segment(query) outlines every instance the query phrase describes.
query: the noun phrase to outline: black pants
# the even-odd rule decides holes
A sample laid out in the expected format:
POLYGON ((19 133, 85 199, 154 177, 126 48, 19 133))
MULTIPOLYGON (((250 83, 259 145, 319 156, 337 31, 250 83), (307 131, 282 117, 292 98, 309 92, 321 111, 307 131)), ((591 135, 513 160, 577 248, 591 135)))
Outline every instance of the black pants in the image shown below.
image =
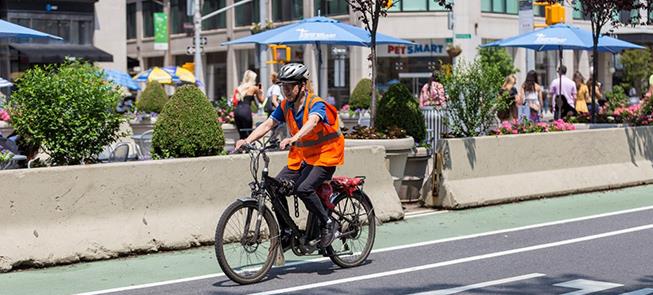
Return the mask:
MULTIPOLYGON (((304 203, 307 209, 315 215, 320 221, 323 226, 329 218, 327 211, 316 192, 316 189, 324 182, 331 179, 337 167, 330 167, 314 166, 303 164, 299 170, 290 170, 287 166, 283 168, 276 178, 280 180, 283 179, 295 181, 295 193, 304 203)), ((289 227, 285 223, 282 218, 278 218, 281 229, 289 227)), ((287 199, 284 197, 281 201, 288 210, 287 199)))

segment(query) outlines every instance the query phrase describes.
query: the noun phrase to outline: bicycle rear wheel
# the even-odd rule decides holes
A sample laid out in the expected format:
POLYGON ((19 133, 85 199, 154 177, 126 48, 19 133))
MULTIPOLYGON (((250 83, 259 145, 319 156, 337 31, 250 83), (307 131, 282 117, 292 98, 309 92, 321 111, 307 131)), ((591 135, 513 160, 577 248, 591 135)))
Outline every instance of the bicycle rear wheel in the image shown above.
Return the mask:
POLYGON ((357 191, 350 197, 343 193, 334 200, 335 210, 337 215, 336 219, 340 222, 340 231, 342 235, 334 241, 331 245, 335 254, 329 258, 336 264, 343 268, 358 266, 366 260, 372 249, 375 237, 376 226, 375 217, 372 206, 363 195, 362 191, 357 191))
POLYGON ((272 266, 277 252, 279 231, 278 226, 271 212, 265 207, 264 212, 259 212, 257 202, 253 201, 248 202, 236 201, 227 208, 222 215, 216 229, 215 244, 216 257, 221 268, 227 277, 240 284, 248 284, 260 281, 268 272, 272 266), (256 227, 258 218, 260 221, 257 238, 257 231, 256 227))

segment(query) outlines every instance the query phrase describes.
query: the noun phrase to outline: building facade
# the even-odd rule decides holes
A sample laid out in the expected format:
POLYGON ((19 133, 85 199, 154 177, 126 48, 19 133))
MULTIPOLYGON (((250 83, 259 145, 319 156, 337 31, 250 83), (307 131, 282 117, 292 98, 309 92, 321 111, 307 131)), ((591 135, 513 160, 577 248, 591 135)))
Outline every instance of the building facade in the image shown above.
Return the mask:
MULTIPOLYGON (((417 45, 403 46, 378 46, 378 82, 382 86, 399 81, 411 87, 415 93, 431 73, 439 68, 441 62, 452 63, 445 50, 450 43, 461 47, 463 53, 456 60, 473 60, 478 54, 477 48, 482 44, 519 34, 519 0, 482 0, 456 1, 452 13, 446 11, 432 0, 403 0, 393 7, 386 17, 380 20, 379 32, 393 36, 414 41, 417 45), (449 25, 453 18, 453 29, 449 25)), ((254 1, 202 22, 203 34, 208 40, 203 56, 207 94, 212 98, 230 95, 246 69, 259 69, 259 64, 254 45, 222 46, 221 43, 249 35, 251 23, 259 22, 259 1, 254 1)), ((327 93, 335 97, 339 104, 344 103, 357 82, 362 78, 371 76, 368 58, 369 48, 337 46, 322 46, 323 61, 322 76, 328 77, 327 93)), ((153 13, 163 11, 163 5, 151 0, 127 0, 127 56, 143 69, 164 65, 166 52, 154 49, 153 13)), ((359 25, 357 18, 343 0, 268 0, 267 16, 277 27, 301 19, 320 15, 359 25)), ((192 61, 192 56, 187 54, 187 48, 192 45, 192 19, 186 15, 186 0, 170 0, 172 20, 170 45, 173 58, 171 62, 177 65, 192 61)), ((559 61, 557 52, 535 53, 535 69, 544 87, 555 77, 555 70, 559 61)), ((570 75, 577 70, 588 78, 591 70, 590 61, 591 53, 579 51, 564 51, 563 60, 570 75)), ((609 90, 615 70, 615 58, 608 54, 599 54, 599 78, 609 90)), ((318 65, 311 45, 301 46, 292 46, 292 60, 305 62, 316 74, 318 65)), ((519 70, 517 82, 523 81, 528 70, 526 66, 526 49, 509 49, 519 70)), ((579 4, 566 2, 568 23, 590 30, 590 23, 570 6, 579 4)), ((203 15, 232 4, 238 0, 202 0, 203 15)), ((652 35, 648 26, 635 29, 620 29, 616 33, 643 34, 652 35)), ((535 23, 544 23, 543 10, 539 7, 534 7, 535 23)), ((633 41, 640 44, 641 37, 635 37, 633 41)), ((272 70, 278 66, 266 65, 272 70)))
MULTIPOLYGON (((35 0, 2 0, 0 4, 0 17, 10 22, 54 35, 62 37, 63 41, 44 39, 17 39, 3 40, 0 47, 0 76, 14 78, 26 69, 35 64, 62 63, 66 57, 73 57, 95 62, 113 62, 113 55, 95 46, 94 40, 96 32, 97 22, 95 7, 97 0, 73 0, 57 1, 35 0)), ((124 8, 119 11, 124 15, 124 8)))

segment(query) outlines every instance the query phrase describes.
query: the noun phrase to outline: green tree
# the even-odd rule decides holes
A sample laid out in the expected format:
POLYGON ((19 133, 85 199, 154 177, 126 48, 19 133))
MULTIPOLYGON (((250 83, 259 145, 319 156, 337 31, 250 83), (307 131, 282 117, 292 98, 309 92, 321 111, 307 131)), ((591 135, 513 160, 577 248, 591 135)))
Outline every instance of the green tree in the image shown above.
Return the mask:
POLYGON ((642 50, 627 50, 622 53, 621 57, 621 61, 623 65, 624 77, 625 82, 629 83, 629 86, 635 87, 639 94, 640 93, 645 92, 648 85, 647 79, 653 72, 653 57, 650 49, 647 48, 642 50))
POLYGON ((192 85, 187 85, 179 88, 164 107, 155 124, 152 141, 152 153, 154 158, 175 158, 209 156, 222 154, 224 145, 224 135, 218 120, 216 111, 203 93, 196 87, 192 85))
POLYGON ((155 81, 150 81, 147 85, 136 104, 138 110, 143 112, 150 113, 161 113, 164 106, 168 100, 168 96, 165 92, 164 88, 159 82, 155 81))
POLYGON ((115 107, 121 96, 115 89, 114 85, 103 80, 100 70, 88 63, 69 62, 59 65, 37 66, 27 71, 17 82, 17 90, 12 96, 10 111, 13 126, 17 132, 31 144, 42 146, 54 165, 75 165, 95 159, 105 146, 115 142, 119 136, 119 126, 125 120, 123 116, 115 112, 115 107))
POLYGON ((483 67, 490 67, 488 66, 497 67, 501 75, 501 76, 505 77, 509 75, 517 73, 518 69, 514 66, 512 57, 508 53, 505 48, 491 47, 484 48, 479 48, 479 58, 480 62, 483 67))
POLYGON ((494 122, 497 108, 502 104, 500 92, 503 78, 497 67, 491 66, 482 66, 478 59, 471 64, 462 62, 457 65, 451 74, 445 75, 441 75, 441 79, 448 97, 447 104, 445 108, 446 116, 446 123, 453 134, 458 137, 467 137, 485 134, 494 122))

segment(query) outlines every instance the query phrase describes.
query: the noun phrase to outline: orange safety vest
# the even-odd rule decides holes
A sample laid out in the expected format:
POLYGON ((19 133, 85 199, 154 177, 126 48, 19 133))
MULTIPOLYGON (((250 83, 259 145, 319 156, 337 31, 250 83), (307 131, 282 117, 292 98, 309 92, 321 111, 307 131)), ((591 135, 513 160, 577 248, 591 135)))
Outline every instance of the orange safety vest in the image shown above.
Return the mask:
MULTIPOLYGON (((317 124, 312 130, 297 141, 290 149, 288 157, 288 168, 291 170, 298 170, 303 162, 313 166, 339 166, 344 164, 344 137, 340 130, 338 119, 338 113, 335 107, 326 102, 319 97, 309 94, 304 103, 302 125, 306 124, 309 116, 309 111, 316 102, 323 102, 326 106, 326 122, 322 121, 317 124)), ((281 106, 290 135, 293 136, 298 133, 300 129, 294 117, 294 110, 287 107, 287 100, 283 100, 281 106)))

